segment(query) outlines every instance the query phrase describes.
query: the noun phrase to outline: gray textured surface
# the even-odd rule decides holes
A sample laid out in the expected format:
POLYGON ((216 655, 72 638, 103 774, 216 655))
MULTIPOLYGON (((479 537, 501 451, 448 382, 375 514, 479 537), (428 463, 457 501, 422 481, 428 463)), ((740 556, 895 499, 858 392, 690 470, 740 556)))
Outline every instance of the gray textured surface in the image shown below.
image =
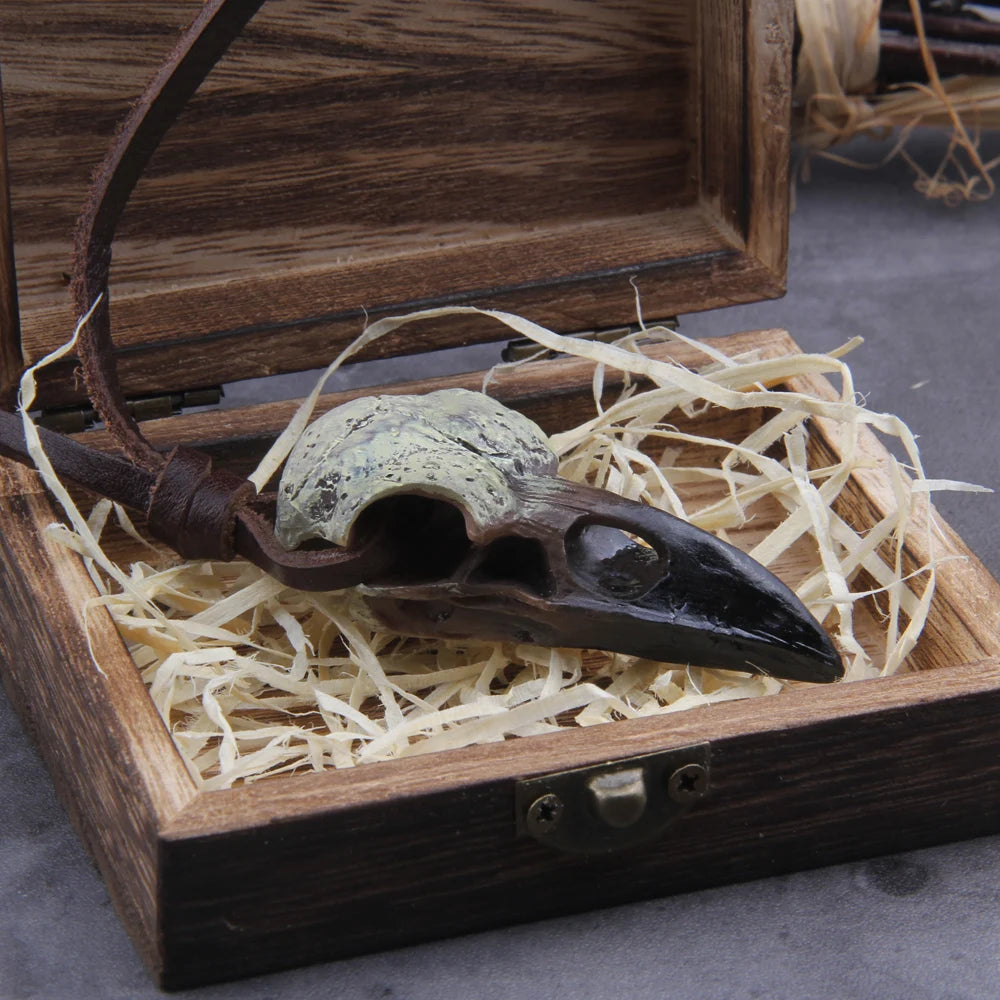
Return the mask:
MULTIPOLYGON (((398 998, 615 997, 720 1000, 837 998, 841 1000, 994 1000, 1000 993, 1000 836, 913 853, 667 899, 346 961, 184 994, 204 998, 398 998)), ((821 163, 810 186, 800 189, 793 223, 788 295, 784 300, 685 319, 684 332, 704 336, 769 325, 786 326, 806 349, 827 349, 860 332, 868 342, 852 357, 858 383, 874 409, 896 411, 919 433, 928 474, 1000 486, 997 430, 1000 201, 953 210, 920 200, 902 166, 871 175, 821 163)), ((0 998, 140 998, 157 996, 53 794, 46 774, 7 703, 0 704, 0 998)), ((938 506, 995 573, 1000 574, 996 497, 944 495, 938 506)), ((230 393, 230 403, 261 394, 260 386, 244 386, 230 393)), ((457 365, 453 358, 425 360, 424 372, 457 365)), ((465 358, 476 367, 492 352, 479 348, 465 358)), ((387 378, 384 365, 373 370, 378 381, 387 378)))
POLYGON ((350 545, 350 535, 364 509, 391 494, 421 490, 425 495, 449 499, 459 504, 478 530, 485 530, 515 511, 518 501, 509 483, 513 475, 554 476, 559 463, 543 431, 532 421, 483 394, 459 387, 415 395, 368 395, 348 402, 314 420, 299 438, 284 464, 279 486, 274 535, 285 548, 294 549, 306 539, 321 538, 338 545, 350 545))

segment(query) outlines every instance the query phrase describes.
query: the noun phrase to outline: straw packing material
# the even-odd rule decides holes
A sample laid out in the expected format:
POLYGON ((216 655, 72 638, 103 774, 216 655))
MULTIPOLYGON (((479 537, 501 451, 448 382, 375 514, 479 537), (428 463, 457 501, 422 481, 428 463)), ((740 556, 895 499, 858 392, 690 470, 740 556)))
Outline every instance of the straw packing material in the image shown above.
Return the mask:
MULTIPOLYGON (((83 554, 99 593, 93 602, 111 613, 191 774, 204 788, 218 788, 286 772, 341 767, 669 712, 735 699, 775 695, 793 684, 775 679, 587 650, 547 649, 527 645, 423 640, 391 633, 373 620, 358 592, 310 593, 292 591, 245 562, 165 562, 161 553, 127 567, 117 565, 100 549, 100 537, 112 520, 136 534, 123 512, 104 500, 87 519, 61 490, 70 524, 51 527, 59 539, 83 554)), ((749 547, 753 556, 771 568, 798 567, 793 585, 803 602, 827 626, 845 657, 848 681, 902 670, 926 618, 934 588, 935 564, 906 570, 902 555, 913 513, 935 489, 972 487, 924 478, 914 437, 899 419, 867 410, 855 395, 852 374, 840 356, 858 342, 832 354, 731 358, 691 340, 706 362, 696 370, 647 356, 634 336, 612 346, 564 337, 510 313, 484 313, 540 346, 595 361, 593 414, 581 424, 551 437, 562 474, 659 507, 749 547), (907 456, 908 469, 892 460, 896 509, 876 524, 857 531, 836 512, 838 498, 866 458, 857 438, 863 426, 895 439, 907 456), (720 438, 698 433, 699 417, 744 410, 762 415, 751 431, 720 438), (842 457, 830 464, 811 455, 809 421, 823 419, 836 428, 842 457), (799 375, 839 375, 842 389, 832 401, 783 388, 799 375), (609 368, 627 373, 623 391, 608 405, 603 376, 609 368), (875 601, 878 615, 861 611, 875 601), (652 387, 637 391, 639 376, 652 387)), ((375 323, 332 364, 253 474, 257 483, 270 480, 308 421, 327 376, 360 347, 413 320, 480 310, 460 307, 426 311, 375 323)), ((687 340, 673 331, 649 327, 644 338, 687 340)), ((39 468, 50 485, 60 488, 42 455, 39 468)), ((26 375, 25 407, 30 405, 33 370, 26 375)))

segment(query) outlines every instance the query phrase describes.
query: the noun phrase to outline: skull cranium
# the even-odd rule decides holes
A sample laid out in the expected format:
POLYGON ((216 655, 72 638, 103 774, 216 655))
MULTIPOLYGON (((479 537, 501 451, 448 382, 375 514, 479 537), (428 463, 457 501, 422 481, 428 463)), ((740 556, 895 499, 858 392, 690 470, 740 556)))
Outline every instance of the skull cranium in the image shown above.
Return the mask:
POLYGON ((485 395, 463 389, 444 389, 421 396, 405 395, 360 397, 326 414, 312 424, 300 438, 287 461, 280 488, 275 533, 281 544, 290 549, 313 537, 346 546, 356 521, 368 506, 395 494, 417 494, 454 503, 463 509, 473 530, 484 531, 514 510, 517 500, 510 486, 510 477, 555 475, 557 461, 538 425, 485 395))

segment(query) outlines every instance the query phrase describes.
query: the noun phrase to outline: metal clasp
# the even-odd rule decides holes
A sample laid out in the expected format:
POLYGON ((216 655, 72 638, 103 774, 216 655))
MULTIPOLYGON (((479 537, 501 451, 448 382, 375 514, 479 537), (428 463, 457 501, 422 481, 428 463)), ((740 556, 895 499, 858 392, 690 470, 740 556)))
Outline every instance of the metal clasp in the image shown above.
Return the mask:
MULTIPOLYGON (((126 400, 126 410, 137 422, 168 417, 190 408, 216 406, 224 395, 222 387, 207 387, 176 392, 131 398, 126 400)), ((98 416, 92 405, 82 405, 42 410, 37 421, 44 428, 66 434, 80 433, 89 429, 98 421, 98 416)))
POLYGON ((515 791, 517 834, 531 837, 555 849, 578 854, 608 853, 653 840, 710 791, 710 747, 708 743, 580 768, 518 781, 515 791))

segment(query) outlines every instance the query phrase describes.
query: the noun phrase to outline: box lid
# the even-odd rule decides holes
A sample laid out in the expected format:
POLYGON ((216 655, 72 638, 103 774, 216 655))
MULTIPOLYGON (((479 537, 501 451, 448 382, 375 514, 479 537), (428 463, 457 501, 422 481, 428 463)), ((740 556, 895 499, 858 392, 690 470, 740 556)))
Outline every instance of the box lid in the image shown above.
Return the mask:
MULTIPOLYGON (((791 0, 658 0, 458 3, 433 0, 309 4, 274 0, 264 6, 181 115, 141 179, 119 229, 112 272, 112 318, 126 393, 137 395, 316 367, 359 333, 366 318, 449 301, 515 310, 565 333, 634 321, 636 281, 646 317, 659 317, 782 294, 786 259, 791 0)), ((74 5, 50 0, 5 0, 0 15, 9 168, 24 359, 33 362, 66 339, 74 322, 66 283, 74 220, 114 129, 201 3, 197 0, 74 5)), ((411 328, 367 354, 414 352, 504 337, 497 325, 460 318, 411 328)), ((39 397, 44 405, 61 405, 82 397, 69 362, 48 372, 39 397)))

